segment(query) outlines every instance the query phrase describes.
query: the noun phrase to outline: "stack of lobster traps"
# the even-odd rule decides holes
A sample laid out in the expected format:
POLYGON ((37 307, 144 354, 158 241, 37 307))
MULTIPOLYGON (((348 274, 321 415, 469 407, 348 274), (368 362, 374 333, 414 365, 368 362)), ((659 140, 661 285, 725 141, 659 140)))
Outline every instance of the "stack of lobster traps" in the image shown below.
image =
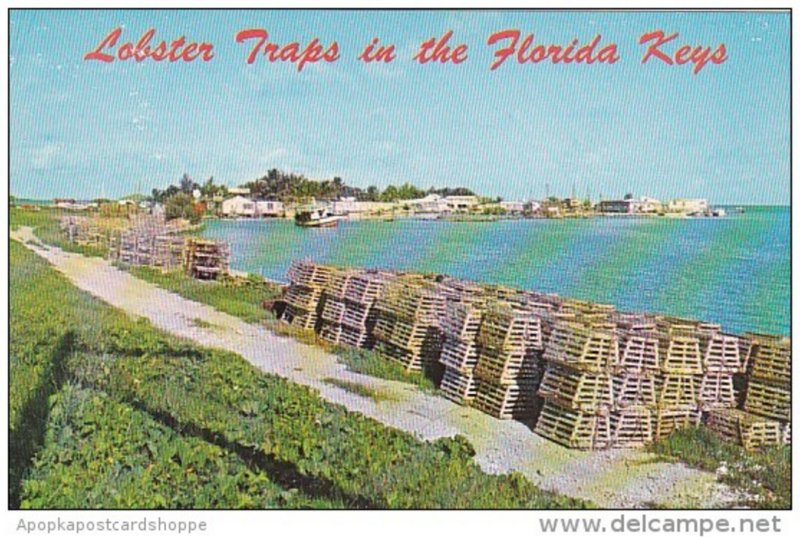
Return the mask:
POLYGON ((462 404, 470 403, 477 396, 477 380, 473 374, 478 360, 478 349, 477 338, 482 319, 485 302, 485 292, 482 287, 466 282, 444 280, 441 285, 445 296, 444 310, 440 321, 443 339, 439 361, 443 367, 443 372, 440 387, 445 396, 452 401, 462 404))
POLYGON ((189 275, 198 279, 217 279, 228 274, 230 259, 230 252, 228 244, 224 242, 193 237, 186 240, 184 251, 184 265, 189 275))
POLYGON ((373 331, 375 339, 375 349, 378 354, 400 364, 408 371, 422 371, 438 361, 441 350, 441 332, 439 322, 444 309, 444 296, 439 292, 437 284, 425 276, 413 274, 400 274, 388 282, 375 304, 376 312, 376 320, 373 331))
POLYGON ((697 325, 700 332, 703 356, 703 375, 700 382, 698 397, 700 408, 704 413, 714 410, 734 409, 737 404, 737 399, 734 384, 734 375, 741 372, 743 366, 743 362, 740 351, 741 345, 739 337, 721 332, 720 326, 705 323, 697 325))
POLYGON ((654 321, 646 316, 621 314, 616 317, 616 327, 619 343, 619 359, 612 367, 613 405, 610 415, 612 435, 612 446, 617 447, 640 447, 653 441, 654 435, 654 418, 657 407, 657 378, 659 371, 659 340, 654 321))
POLYGON ((657 321, 657 328, 659 336, 660 372, 658 387, 658 405, 655 416, 654 439, 659 439, 667 436, 677 429, 700 424, 699 396, 700 384, 703 372, 703 357, 701 349, 701 336, 696 322, 677 318, 660 317, 657 321))
POLYGON ((740 443, 748 449, 791 442, 791 350, 790 339, 783 337, 751 333, 744 335, 749 344, 746 363, 747 388, 743 407, 744 411, 731 412, 731 415, 715 412, 710 413, 708 417, 708 426, 724 437, 740 443))
POLYGON ((339 272, 335 267, 316 264, 309 261, 294 261, 291 265, 287 274, 290 283, 284 297, 286 304, 281 319, 291 325, 310 330, 316 330, 319 318, 320 303, 323 293, 335 274, 339 272))
POLYGON ((619 342, 612 322, 606 318, 581 322, 563 320, 563 315, 557 317, 544 353, 546 367, 538 392, 544 402, 535 427, 537 433, 556 442, 571 448, 589 450, 611 447, 612 437, 611 421, 609 414, 614 405, 613 385, 611 373, 613 366, 618 362, 619 342))
POLYGON ((377 315, 374 305, 393 275, 387 272, 343 270, 332 276, 323 294, 321 312, 320 337, 333 344, 353 346, 359 348, 370 348, 373 344, 373 330, 377 315))
POLYGON ((475 405, 480 410, 497 418, 527 420, 534 416, 536 408, 536 389, 541 377, 540 364, 544 343, 543 316, 530 311, 518 303, 493 300, 486 305, 476 338, 478 353, 474 374, 478 381, 475 405))

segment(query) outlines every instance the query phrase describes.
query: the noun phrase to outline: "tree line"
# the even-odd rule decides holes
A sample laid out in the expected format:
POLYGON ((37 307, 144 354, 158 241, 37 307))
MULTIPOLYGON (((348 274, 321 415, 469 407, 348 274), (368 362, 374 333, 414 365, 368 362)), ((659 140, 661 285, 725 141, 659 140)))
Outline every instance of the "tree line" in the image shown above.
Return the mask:
MULTIPOLYGON (((459 195, 475 195, 473 191, 465 187, 421 189, 407 182, 399 186, 391 185, 381 189, 373 185, 364 189, 348 185, 338 175, 332 179, 316 180, 310 179, 301 174, 289 173, 272 168, 266 175, 240 186, 249 189, 252 198, 288 202, 304 202, 312 198, 321 201, 329 201, 345 198, 354 198, 359 201, 390 202, 407 199, 418 199, 430 194, 437 194, 443 197, 459 195)), ((186 218, 194 222, 198 221, 206 209, 204 202, 218 198, 225 198, 229 196, 229 188, 225 185, 215 183, 212 176, 202 183, 195 182, 187 172, 176 183, 162 190, 154 187, 148 199, 164 206, 167 219, 186 218), (199 197, 195 197, 195 192, 199 192, 199 197)))

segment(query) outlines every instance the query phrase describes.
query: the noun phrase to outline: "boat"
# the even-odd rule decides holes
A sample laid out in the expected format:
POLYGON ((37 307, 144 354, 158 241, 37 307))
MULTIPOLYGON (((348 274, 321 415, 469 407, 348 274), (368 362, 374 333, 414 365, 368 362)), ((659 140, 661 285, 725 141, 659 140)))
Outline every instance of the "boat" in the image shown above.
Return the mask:
POLYGON ((295 216, 295 225, 302 227, 323 228, 336 227, 342 217, 334 215, 325 207, 306 206, 297 209, 295 216))

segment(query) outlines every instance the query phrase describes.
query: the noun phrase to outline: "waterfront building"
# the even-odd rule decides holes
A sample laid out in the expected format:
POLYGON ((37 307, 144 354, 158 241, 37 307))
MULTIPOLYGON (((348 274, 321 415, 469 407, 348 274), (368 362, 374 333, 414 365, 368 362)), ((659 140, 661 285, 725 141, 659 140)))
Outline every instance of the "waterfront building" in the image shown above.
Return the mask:
POLYGON ((250 199, 239 195, 222 201, 222 214, 227 217, 252 217, 256 216, 256 203, 250 199))
POLYGON ((448 210, 455 212, 466 212, 476 208, 479 204, 479 200, 477 196, 471 195, 473 196, 448 196, 444 198, 448 210))
POLYGON ((262 217, 280 217, 284 215, 284 204, 280 201, 266 200, 268 201, 256 201, 256 207, 255 216, 262 217))
POLYGON ((523 213, 526 209, 526 203, 521 201, 501 201, 498 205, 502 208, 508 213, 515 214, 523 213))
POLYGON ((704 213, 710 208, 706 199, 672 199, 668 204, 667 209, 669 212, 673 212, 691 214, 704 213))

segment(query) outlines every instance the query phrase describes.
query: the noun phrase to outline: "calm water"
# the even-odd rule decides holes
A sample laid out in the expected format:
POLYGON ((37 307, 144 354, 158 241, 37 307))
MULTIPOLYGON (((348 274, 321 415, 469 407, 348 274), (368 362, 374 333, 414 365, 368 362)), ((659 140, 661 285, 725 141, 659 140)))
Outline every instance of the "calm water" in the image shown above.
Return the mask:
POLYGON ((748 208, 746 213, 719 219, 645 219, 601 218, 581 220, 509 220, 490 223, 473 223, 400 220, 392 222, 343 222, 335 229, 302 229, 285 220, 208 222, 204 235, 229 241, 232 252, 232 267, 282 281, 291 260, 300 258, 341 265, 390 268, 445 273, 469 279, 543 291, 616 305, 619 310, 659 312, 696 318, 720 323, 725 329, 738 332, 747 330, 790 334, 790 208, 748 208))

